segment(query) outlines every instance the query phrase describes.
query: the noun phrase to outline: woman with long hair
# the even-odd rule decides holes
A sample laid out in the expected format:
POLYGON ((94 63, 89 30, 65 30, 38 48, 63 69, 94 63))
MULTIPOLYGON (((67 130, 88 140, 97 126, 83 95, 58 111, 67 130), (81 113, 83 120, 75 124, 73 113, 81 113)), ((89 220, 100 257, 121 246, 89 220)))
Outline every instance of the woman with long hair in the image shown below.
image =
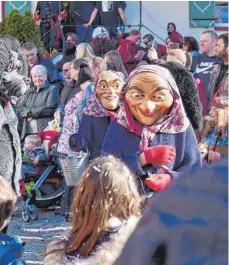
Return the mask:
POLYGON ((187 52, 191 54, 191 56, 198 56, 200 54, 199 51, 199 46, 198 42, 194 37, 190 36, 186 36, 186 38, 185 36, 183 40, 182 47, 183 51, 187 52))
POLYGON ((68 218, 69 214, 69 210, 70 200, 74 187, 77 186, 78 177, 76 171, 76 174, 70 174, 65 171, 67 165, 68 169, 73 171, 71 172, 75 172, 75 168, 74 166, 78 160, 78 153, 71 150, 69 146, 69 137, 78 131, 83 113, 84 107, 86 106, 88 98, 92 95, 94 88, 94 78, 91 70, 86 60, 82 59, 75 59, 71 64, 71 78, 75 81, 76 91, 74 96, 68 102, 64 108, 64 115, 63 124, 60 137, 59 137, 57 150, 59 155, 59 161, 63 170, 65 179, 67 185, 63 199, 61 203, 61 208, 55 212, 55 214, 64 215, 68 218))
POLYGON ((47 248, 46 252, 47 254, 44 261, 45 265, 61 265, 65 264, 72 265, 80 264, 95 265, 111 265, 120 254, 126 241, 136 225, 141 214, 141 204, 142 200, 138 192, 135 178, 127 167, 117 159, 112 156, 102 157, 93 159, 81 178, 79 186, 75 193, 72 203, 72 228, 66 237, 62 240, 52 242, 47 248))
POLYGON ((108 51, 110 52, 106 53, 104 58, 106 62, 112 62, 115 66, 115 71, 123 73, 123 74, 125 78, 125 80, 128 76, 128 75, 125 68, 120 55, 119 52, 115 51, 108 51))

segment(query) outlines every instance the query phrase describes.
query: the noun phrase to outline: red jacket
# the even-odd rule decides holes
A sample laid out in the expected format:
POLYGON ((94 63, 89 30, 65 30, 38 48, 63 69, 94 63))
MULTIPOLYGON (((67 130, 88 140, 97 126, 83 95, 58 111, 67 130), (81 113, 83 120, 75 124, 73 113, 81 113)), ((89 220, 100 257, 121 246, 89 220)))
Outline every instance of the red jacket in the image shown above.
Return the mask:
POLYGON ((119 50, 120 55, 128 73, 132 72, 137 66, 137 63, 135 58, 136 52, 136 50, 133 44, 130 40, 126 39, 122 41, 119 50))

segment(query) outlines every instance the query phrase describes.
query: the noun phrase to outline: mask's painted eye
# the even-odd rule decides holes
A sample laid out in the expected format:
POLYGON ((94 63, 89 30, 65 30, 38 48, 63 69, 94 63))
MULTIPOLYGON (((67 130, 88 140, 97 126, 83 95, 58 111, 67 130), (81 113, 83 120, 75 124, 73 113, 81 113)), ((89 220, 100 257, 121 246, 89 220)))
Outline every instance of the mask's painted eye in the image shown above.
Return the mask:
POLYGON ((153 100, 160 101, 164 101, 165 100, 165 96, 163 95, 157 95, 153 97, 155 99, 153 100))
POLYGON ((135 92, 133 93, 132 94, 132 98, 136 100, 139 100, 143 98, 144 96, 139 93, 135 92))

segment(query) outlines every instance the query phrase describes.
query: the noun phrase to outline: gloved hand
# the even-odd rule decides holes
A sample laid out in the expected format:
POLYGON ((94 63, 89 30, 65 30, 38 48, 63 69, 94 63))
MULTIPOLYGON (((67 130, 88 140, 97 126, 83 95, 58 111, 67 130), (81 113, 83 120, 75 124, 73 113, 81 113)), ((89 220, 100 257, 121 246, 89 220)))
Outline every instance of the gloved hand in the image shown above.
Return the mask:
POLYGON ((176 155, 176 152, 174 147, 166 145, 157 145, 159 146, 152 147, 147 149, 143 151, 145 156, 145 159, 147 164, 152 163, 150 164, 157 165, 170 164, 174 159, 176 155))
POLYGON ((170 184, 171 180, 171 176, 168 174, 152 174, 152 175, 145 179, 145 181, 144 181, 147 186, 154 191, 158 192, 164 189, 170 184))
POLYGON ((82 136, 80 134, 74 133, 76 134, 71 135, 69 139, 69 145, 71 149, 72 150, 76 152, 80 152, 83 148, 84 146, 84 142, 82 136))

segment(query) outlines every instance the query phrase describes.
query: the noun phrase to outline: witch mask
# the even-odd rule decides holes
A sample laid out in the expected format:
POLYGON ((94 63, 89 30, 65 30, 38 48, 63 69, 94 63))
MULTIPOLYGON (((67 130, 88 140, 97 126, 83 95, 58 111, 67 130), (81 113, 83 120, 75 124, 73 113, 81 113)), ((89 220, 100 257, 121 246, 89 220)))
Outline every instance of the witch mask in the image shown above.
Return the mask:
POLYGON ((99 99, 104 108, 108 110, 115 110, 118 108, 119 102, 119 96, 121 91, 124 84, 124 81, 120 74, 112 71, 106 71, 101 74, 96 84, 96 95, 99 99))
POLYGON ((134 118, 140 122, 143 125, 149 126, 154 124, 155 122, 168 113, 173 103, 173 97, 170 89, 167 82, 160 76, 154 73, 150 72, 141 72, 132 79, 127 88, 124 98, 134 118))

